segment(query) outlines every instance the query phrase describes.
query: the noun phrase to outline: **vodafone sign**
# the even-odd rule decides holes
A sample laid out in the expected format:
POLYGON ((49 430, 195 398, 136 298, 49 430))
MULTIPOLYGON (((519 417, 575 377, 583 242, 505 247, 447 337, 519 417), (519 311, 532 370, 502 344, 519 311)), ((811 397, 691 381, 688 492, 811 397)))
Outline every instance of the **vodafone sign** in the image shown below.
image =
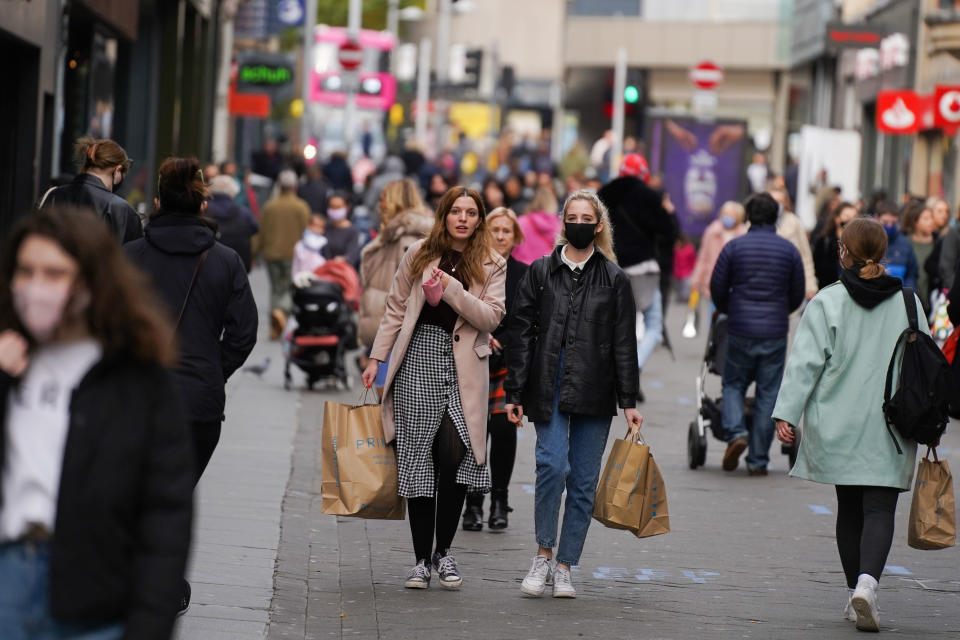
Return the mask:
POLYGON ((708 90, 714 89, 723 81, 723 71, 721 67, 712 61, 703 61, 694 67, 690 72, 690 79, 699 89, 708 90))
POLYGON ((960 86, 937 86, 935 90, 934 99, 934 125, 937 127, 955 127, 960 124, 960 86))

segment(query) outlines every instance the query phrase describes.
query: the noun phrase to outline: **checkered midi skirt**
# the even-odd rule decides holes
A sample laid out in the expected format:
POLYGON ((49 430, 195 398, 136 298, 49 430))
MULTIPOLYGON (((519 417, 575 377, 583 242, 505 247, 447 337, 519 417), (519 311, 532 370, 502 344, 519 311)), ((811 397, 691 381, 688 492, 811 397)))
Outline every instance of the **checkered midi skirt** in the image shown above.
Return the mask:
POLYGON ((458 469, 456 482, 468 485, 471 492, 485 492, 489 490, 490 480, 487 466, 477 464, 472 451, 461 402, 451 336, 442 328, 434 325, 418 324, 393 382, 394 407, 396 430, 396 449, 398 468, 398 494, 407 498, 436 496, 436 479, 432 447, 444 413, 448 414, 466 448, 466 453, 458 469))

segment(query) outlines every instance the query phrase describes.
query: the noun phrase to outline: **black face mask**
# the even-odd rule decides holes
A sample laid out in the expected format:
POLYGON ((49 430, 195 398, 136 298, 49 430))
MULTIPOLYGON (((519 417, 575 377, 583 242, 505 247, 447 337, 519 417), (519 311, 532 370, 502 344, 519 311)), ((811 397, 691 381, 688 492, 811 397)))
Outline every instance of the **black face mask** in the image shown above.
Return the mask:
POLYGON ((595 238, 597 227, 599 223, 577 223, 565 222, 564 225, 566 238, 573 247, 579 250, 586 249, 595 238))

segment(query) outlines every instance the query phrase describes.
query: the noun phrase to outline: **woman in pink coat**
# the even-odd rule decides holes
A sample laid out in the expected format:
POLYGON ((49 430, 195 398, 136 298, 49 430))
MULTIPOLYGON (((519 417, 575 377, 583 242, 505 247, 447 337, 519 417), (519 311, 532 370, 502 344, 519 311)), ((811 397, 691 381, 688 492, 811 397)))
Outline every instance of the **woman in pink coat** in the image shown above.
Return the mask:
MULTIPOLYGON (((703 235, 695 267, 691 279, 691 291, 700 293, 708 299, 710 298, 710 282, 715 264, 724 246, 731 240, 744 234, 748 228, 744 222, 745 214, 743 205, 734 201, 727 201, 721 207, 715 220, 709 224, 703 235)), ((691 300, 691 307, 695 305, 691 300)))
POLYGON ((556 197, 549 187, 541 186, 537 190, 533 200, 527 207, 525 213, 519 217, 518 223, 525 239, 514 248, 512 255, 515 259, 528 265, 543 256, 551 254, 555 246, 557 237, 561 229, 561 221, 558 213, 559 209, 559 204, 556 197))
POLYGON ((361 378, 368 388, 375 382, 379 363, 389 360, 382 404, 384 433, 387 442, 396 441, 399 495, 406 497, 416 562, 403 585, 408 588, 429 588, 432 569, 437 572, 441 587, 458 590, 462 582, 451 547, 467 491, 486 493, 491 485, 486 460, 490 333, 498 327, 505 311, 505 260, 491 249, 482 197, 474 190, 456 186, 445 193, 438 204, 436 219, 429 237, 410 246, 400 264, 386 301, 386 310, 371 348, 370 361, 361 378))

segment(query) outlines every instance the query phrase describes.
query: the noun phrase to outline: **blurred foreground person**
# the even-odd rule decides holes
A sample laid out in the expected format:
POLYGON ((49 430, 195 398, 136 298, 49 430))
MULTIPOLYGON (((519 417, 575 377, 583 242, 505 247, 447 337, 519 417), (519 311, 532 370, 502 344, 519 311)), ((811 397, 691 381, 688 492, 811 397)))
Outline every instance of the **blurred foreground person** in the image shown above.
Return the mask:
POLYGON ((53 207, 22 219, 9 236, 0 265, 0 388, 2 487, 0 510, 0 635, 4 640, 63 639, 167 639, 172 633, 189 547, 192 510, 193 460, 186 419, 167 368, 175 359, 173 331, 155 305, 146 281, 123 256, 108 228, 91 212, 53 207))
MULTIPOLYGON (((895 510, 899 493, 910 489, 916 456, 916 441, 903 439, 895 429, 888 428, 882 409, 884 402, 884 376, 890 361, 890 350, 908 324, 900 279, 887 275, 881 263, 887 250, 888 235, 880 224, 867 218, 856 218, 844 228, 840 246, 841 284, 825 288, 810 302, 800 320, 774 412, 779 440, 790 444, 795 439, 794 430, 803 416, 802 441, 792 476, 836 486, 837 502, 836 538, 842 567, 851 592, 844 615, 861 630, 878 631, 877 587, 893 540, 895 510)), ((920 330, 929 333, 926 321, 920 319, 920 330)))
POLYGON ((114 193, 131 166, 131 161, 122 147, 111 139, 96 140, 90 137, 82 137, 76 141, 74 150, 80 173, 70 183, 53 189, 45 194, 40 204, 41 208, 60 205, 91 209, 103 219, 119 241, 125 243, 142 237, 143 233, 139 216, 130 204, 114 193))

